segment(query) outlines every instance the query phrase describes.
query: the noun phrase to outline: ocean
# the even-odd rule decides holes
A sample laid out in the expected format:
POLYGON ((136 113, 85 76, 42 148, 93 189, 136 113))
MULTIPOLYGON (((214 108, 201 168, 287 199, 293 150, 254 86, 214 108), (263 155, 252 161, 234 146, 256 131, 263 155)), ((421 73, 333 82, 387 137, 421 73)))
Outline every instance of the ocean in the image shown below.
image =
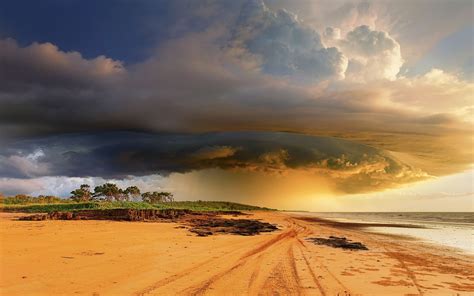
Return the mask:
POLYGON ((306 212, 299 214, 309 215, 332 220, 344 222, 375 223, 406 224, 410 224, 425 227, 425 228, 378 227, 369 227, 365 228, 366 231, 389 234, 404 235, 410 236, 424 241, 454 248, 467 253, 474 254, 474 212, 373 212, 322 212, 314 213, 306 212))

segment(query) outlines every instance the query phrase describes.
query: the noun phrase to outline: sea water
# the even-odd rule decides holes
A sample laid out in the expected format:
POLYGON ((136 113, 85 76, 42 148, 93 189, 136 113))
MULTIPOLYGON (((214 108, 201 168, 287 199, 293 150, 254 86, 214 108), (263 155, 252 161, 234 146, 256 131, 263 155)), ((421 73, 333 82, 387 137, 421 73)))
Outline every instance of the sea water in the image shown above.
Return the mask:
POLYGON ((376 212, 352 213, 345 212, 335 213, 321 212, 319 213, 304 213, 309 215, 341 222, 375 223, 394 224, 394 227, 368 227, 364 229, 368 231, 381 233, 411 236, 425 241, 455 248, 474 255, 474 212, 376 212), (408 228, 396 227, 396 224, 409 224, 423 227, 425 228, 408 228))

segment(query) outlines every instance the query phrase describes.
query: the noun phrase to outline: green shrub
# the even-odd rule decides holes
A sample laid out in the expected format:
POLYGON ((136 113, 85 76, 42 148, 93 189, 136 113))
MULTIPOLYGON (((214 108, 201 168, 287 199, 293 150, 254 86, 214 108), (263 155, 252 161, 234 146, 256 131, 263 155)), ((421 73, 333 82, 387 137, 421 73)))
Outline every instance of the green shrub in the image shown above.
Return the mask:
POLYGON ((144 202, 114 201, 99 201, 78 203, 68 201, 68 202, 44 204, 8 204, 4 203, 0 208, 1 211, 8 212, 20 212, 35 213, 59 211, 70 211, 90 209, 174 209, 187 209, 197 211, 241 211, 264 210, 271 210, 271 209, 248 205, 230 202, 212 201, 187 201, 161 202, 152 204, 144 202))

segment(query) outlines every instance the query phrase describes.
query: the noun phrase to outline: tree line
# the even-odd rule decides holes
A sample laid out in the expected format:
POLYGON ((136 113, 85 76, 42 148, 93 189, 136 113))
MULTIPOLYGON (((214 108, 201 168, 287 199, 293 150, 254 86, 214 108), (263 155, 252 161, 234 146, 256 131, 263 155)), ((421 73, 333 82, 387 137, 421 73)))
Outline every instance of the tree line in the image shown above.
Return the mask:
POLYGON ((140 189, 136 186, 131 186, 124 189, 119 188, 116 184, 111 183, 107 183, 95 187, 92 193, 90 186, 86 184, 82 184, 78 189, 71 191, 71 199, 78 202, 82 202, 95 200, 118 201, 128 201, 132 200, 135 201, 139 200, 150 203, 166 202, 170 202, 174 201, 173 193, 167 192, 149 192, 141 193, 140 189))

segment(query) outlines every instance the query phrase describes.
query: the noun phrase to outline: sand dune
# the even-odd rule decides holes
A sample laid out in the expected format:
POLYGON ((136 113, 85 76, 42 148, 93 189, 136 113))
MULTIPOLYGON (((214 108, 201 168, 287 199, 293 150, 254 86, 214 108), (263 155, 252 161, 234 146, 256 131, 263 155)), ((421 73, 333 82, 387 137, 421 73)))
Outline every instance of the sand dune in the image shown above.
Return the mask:
POLYGON ((0 223, 1 245, 1 269, 0 290, 2 295, 245 295, 466 295, 474 293, 474 258, 448 249, 426 244, 405 238, 365 233, 356 229, 342 229, 298 219, 289 214, 277 212, 259 212, 248 216, 280 225, 280 231, 255 236, 217 235, 206 237, 198 237, 173 223, 120 222, 100 221, 15 221, 12 214, 1 213, 0 223), (352 251, 312 244, 307 237, 327 237, 331 235, 342 236, 364 243, 369 251, 352 251))

